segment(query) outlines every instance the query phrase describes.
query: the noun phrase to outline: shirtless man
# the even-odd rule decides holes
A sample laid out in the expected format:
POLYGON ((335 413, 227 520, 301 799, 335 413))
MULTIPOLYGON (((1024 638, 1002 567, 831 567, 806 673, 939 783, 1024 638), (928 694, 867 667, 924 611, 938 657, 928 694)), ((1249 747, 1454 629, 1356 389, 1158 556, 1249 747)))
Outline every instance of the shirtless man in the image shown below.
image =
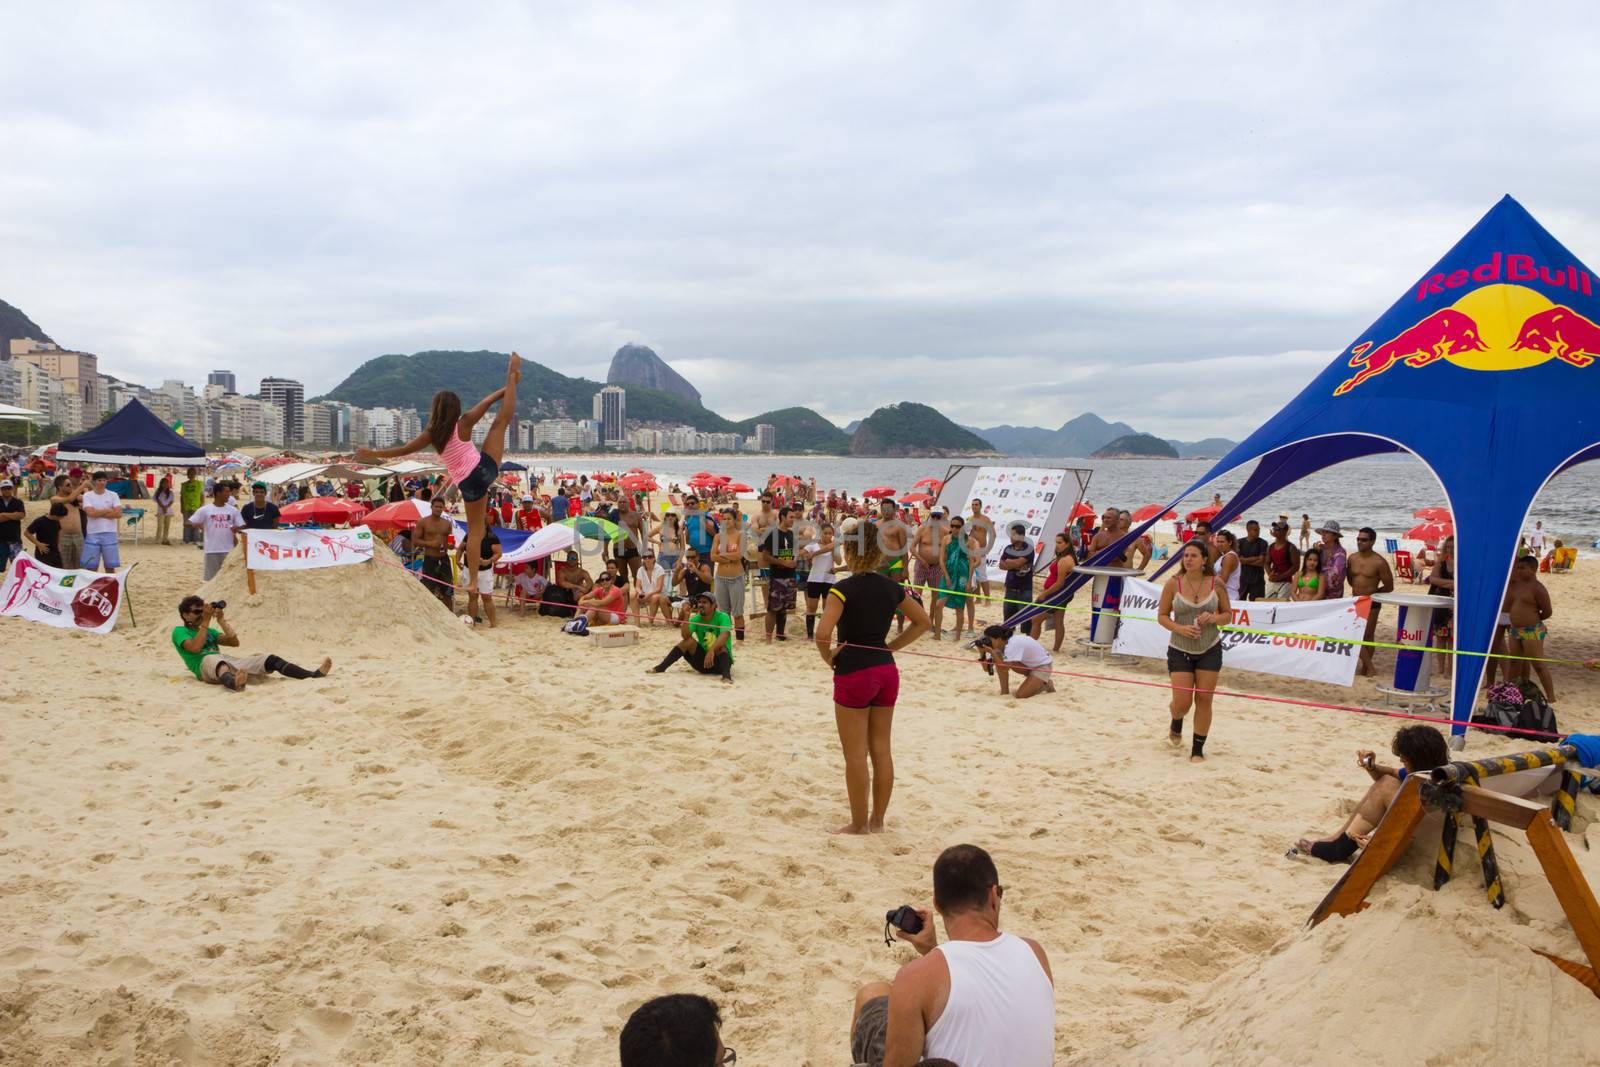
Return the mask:
POLYGON ((942 620, 944 591, 947 587, 944 565, 945 553, 951 534, 943 508, 936 507, 931 510, 928 520, 918 526, 912 537, 911 548, 914 561, 914 583, 925 590, 924 597, 932 597, 930 615, 933 640, 942 640, 942 620))
POLYGON ((736 508, 729 508, 724 511, 721 527, 715 535, 711 554, 714 567, 714 596, 717 608, 734 618, 736 640, 742 641, 745 637, 745 572, 743 539, 744 533, 736 508))
MULTIPOLYGON (((1142 535, 1130 544, 1124 558, 1129 561, 1126 565, 1143 571, 1148 565, 1153 552, 1153 544, 1151 538, 1147 535, 1142 535)), ((1118 536, 1123 537, 1131 533, 1132 519, 1132 512, 1123 508, 1119 513, 1119 523, 1118 536)))
POLYGON ((764 544, 770 530, 777 528, 779 517, 776 508, 776 493, 770 488, 759 496, 760 511, 750 519, 749 538, 745 545, 746 574, 752 566, 756 567, 756 584, 760 587, 754 590, 758 614, 764 614, 772 568, 760 564, 760 546, 764 544))
POLYGON ((75 480, 67 475, 60 475, 54 480, 55 491, 50 500, 51 504, 62 503, 68 508, 66 514, 60 518, 59 549, 66 570, 78 570, 83 543, 83 530, 80 498, 92 487, 88 476, 81 476, 75 480))
MULTIPOLYGON (((986 563, 987 554, 994 543, 994 524, 984 513, 981 500, 974 498, 971 502, 971 509, 966 524, 969 541, 969 553, 976 588, 986 600, 991 595, 991 586, 986 563)), ((973 626, 974 600, 968 599, 969 626, 973 626)))
POLYGON ((430 514, 417 522, 412 532, 412 545, 422 553, 421 573, 426 588, 453 612, 454 598, 454 577, 449 557, 448 546, 453 527, 451 521, 444 516, 445 509, 443 500, 435 497, 430 503, 430 514))
MULTIPOLYGON (((1115 543, 1121 537, 1120 524, 1120 511, 1115 508, 1107 508, 1101 517, 1101 523, 1090 542, 1087 558, 1092 559, 1100 552, 1115 543)), ((1128 554, 1126 549, 1118 557, 1104 561, 1102 565, 1119 567, 1127 565, 1128 554)))
POLYGON ((621 506, 618 524, 624 539, 613 548, 618 569, 624 572, 617 575, 618 588, 629 582, 637 582, 642 564, 642 553, 649 542, 648 520, 642 513, 634 509, 631 504, 625 501, 621 506))
MULTIPOLYGON (((1502 608, 1510 618, 1509 641, 1511 655, 1533 658, 1532 663, 1548 703, 1555 704, 1556 696, 1548 666, 1544 661, 1544 643, 1548 635, 1545 622, 1553 613, 1548 591, 1538 579, 1538 559, 1530 554, 1516 559, 1502 608)), ((1520 680, 1528 676, 1529 660, 1516 661, 1510 670, 1520 680)))
MULTIPOLYGON (((1369 596, 1378 592, 1392 592, 1394 588, 1394 577, 1387 558, 1372 549, 1377 535, 1371 527, 1363 527, 1357 533, 1357 551, 1347 556, 1346 573, 1351 596, 1369 596)), ((1370 606, 1358 664, 1358 673, 1369 677, 1376 673, 1373 661, 1375 649, 1371 643, 1375 638, 1381 607, 1374 601, 1370 606)))

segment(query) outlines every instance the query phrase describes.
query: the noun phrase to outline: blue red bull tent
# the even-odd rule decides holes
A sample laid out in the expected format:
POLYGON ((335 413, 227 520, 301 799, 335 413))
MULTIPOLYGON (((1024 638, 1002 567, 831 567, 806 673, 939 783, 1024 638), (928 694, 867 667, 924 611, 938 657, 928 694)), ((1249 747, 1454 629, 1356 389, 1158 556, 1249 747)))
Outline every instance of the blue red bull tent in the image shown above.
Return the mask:
POLYGON ((137 400, 132 400, 102 424, 80 435, 60 442, 56 458, 61 461, 149 466, 203 466, 208 461, 204 449, 180 436, 137 400))
MULTIPOLYGON (((1489 650, 1519 538, 1532 502, 1550 478, 1573 465, 1600 457, 1600 303, 1593 274, 1509 195, 1505 197, 1293 400, 1172 502, 1176 504, 1218 476, 1259 458, 1253 473, 1215 519, 1217 525, 1233 521, 1267 496, 1314 472, 1350 459, 1390 452, 1409 451, 1430 468, 1443 488, 1455 521, 1455 648, 1479 654, 1489 650)), ((1451 698, 1455 734, 1465 733, 1486 661, 1482 655, 1457 656, 1451 698)), ((1088 562, 1109 561, 1121 555, 1121 546, 1153 525, 1153 520, 1088 562)), ((1065 601, 1076 581, 1051 599, 1065 601)))

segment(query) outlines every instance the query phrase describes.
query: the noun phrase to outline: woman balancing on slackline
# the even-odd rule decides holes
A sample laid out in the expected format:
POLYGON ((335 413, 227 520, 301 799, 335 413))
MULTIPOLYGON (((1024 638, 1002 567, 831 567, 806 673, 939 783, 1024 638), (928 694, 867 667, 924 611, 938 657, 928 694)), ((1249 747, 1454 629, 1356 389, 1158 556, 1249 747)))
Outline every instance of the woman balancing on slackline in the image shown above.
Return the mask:
POLYGON ((465 507, 469 529, 466 540, 467 576, 477 575, 482 544, 487 526, 485 515, 487 492, 497 478, 508 427, 515 416, 517 384, 520 378, 520 358, 514 351, 509 358, 505 385, 463 413, 459 396, 451 391, 440 391, 433 396, 428 424, 414 440, 388 449, 357 449, 356 461, 370 463, 414 453, 431 444, 440 456, 451 480, 457 484, 465 507), (473 428, 498 400, 500 405, 480 450, 470 442, 473 428))
POLYGON ((1177 573, 1163 586, 1158 609, 1158 623, 1171 633, 1167 658, 1172 689, 1170 743, 1181 745, 1183 722, 1192 704, 1195 712, 1190 762, 1204 762, 1204 747, 1212 719, 1212 701, 1223 659, 1219 623, 1231 620, 1231 607, 1227 590, 1213 574, 1207 574, 1208 553, 1204 544, 1198 538, 1184 543, 1177 573))

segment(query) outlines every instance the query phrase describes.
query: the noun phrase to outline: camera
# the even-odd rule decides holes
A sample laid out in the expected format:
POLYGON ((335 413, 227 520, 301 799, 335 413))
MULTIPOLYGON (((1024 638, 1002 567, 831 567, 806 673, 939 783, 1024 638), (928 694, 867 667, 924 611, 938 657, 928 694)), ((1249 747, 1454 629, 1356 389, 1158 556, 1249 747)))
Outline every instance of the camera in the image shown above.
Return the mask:
POLYGON ((910 905, 903 905, 898 908, 888 912, 886 916, 886 923, 895 927, 909 934, 917 934, 923 929, 923 922, 919 914, 910 905))
POLYGON ((225 600, 211 601, 208 605, 215 610, 225 610, 227 603, 225 600))

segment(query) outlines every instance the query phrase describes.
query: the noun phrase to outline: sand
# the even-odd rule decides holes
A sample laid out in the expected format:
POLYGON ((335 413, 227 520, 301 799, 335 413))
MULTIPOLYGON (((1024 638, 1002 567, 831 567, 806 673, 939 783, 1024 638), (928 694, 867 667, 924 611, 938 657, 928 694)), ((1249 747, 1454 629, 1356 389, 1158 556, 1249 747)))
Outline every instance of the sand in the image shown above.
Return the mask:
MULTIPOLYGON (((234 559, 205 592, 226 597, 245 646, 311 665, 331 654, 337 670, 325 681, 268 680, 237 696, 195 682, 169 645, 177 598, 197 588, 202 556, 194 547, 125 545, 138 621, 98 638, 0 618, 7 686, 0 729, 0 1062, 39 1064, 615 1063, 619 1025, 640 1001, 664 991, 704 991, 722 1004, 725 1039, 746 1063, 845 1064, 849 998, 860 981, 890 976, 911 950, 882 944, 883 911, 930 900, 930 863, 944 845, 969 840, 992 850, 1006 886, 1002 925, 1044 943, 1057 975, 1058 1063, 1600 1063, 1600 1001, 1528 949, 1581 953, 1525 844, 1497 835, 1510 906, 1489 909, 1463 837, 1456 879, 1439 894, 1428 888, 1435 839, 1422 841, 1374 894, 1371 910, 1306 932, 1302 923, 1339 871, 1283 854, 1297 835, 1334 828, 1365 787, 1352 750, 1387 747, 1394 720, 1223 698, 1202 768, 1167 746, 1164 693, 1111 680, 1064 678, 1056 695, 1015 703, 969 663, 906 656, 896 736, 897 785, 886 834, 859 839, 828 835, 846 816, 827 671, 808 644, 739 646, 732 689, 684 670, 646 676, 671 639, 648 629, 640 646, 607 651, 558 632, 554 620, 501 615, 500 629, 467 629, 387 565, 261 576, 253 598, 234 559)), ((1578 575, 1552 578, 1554 654, 1600 657, 1600 569, 1581 565, 1578 575)), ((1229 688, 1342 703, 1372 703, 1371 682, 1347 689, 1231 672, 1229 688)), ((1561 668, 1563 727, 1599 729, 1600 675, 1561 668)), ((1586 795, 1570 843, 1593 885, 1600 886, 1600 824, 1586 795)), ((1062 667, 1115 679, 1165 680, 1159 663, 1123 669, 1075 658, 1062 667)), ((1521 748, 1474 738, 1475 755, 1521 748)), ((916 651, 957 656, 952 644, 921 643, 916 651)))

